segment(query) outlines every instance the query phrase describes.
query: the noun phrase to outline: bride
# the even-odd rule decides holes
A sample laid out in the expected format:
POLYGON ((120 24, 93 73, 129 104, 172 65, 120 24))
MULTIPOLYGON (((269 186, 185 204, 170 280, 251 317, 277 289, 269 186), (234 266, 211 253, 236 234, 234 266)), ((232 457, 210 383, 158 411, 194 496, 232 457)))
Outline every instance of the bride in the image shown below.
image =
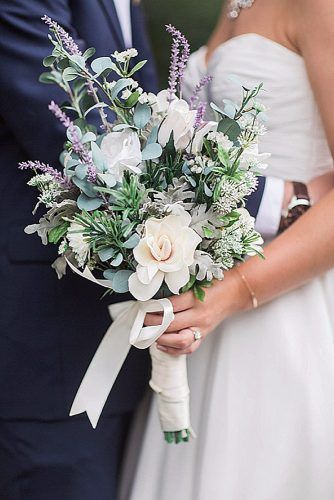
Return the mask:
MULTIPOLYGON (((334 454, 334 271, 330 270, 334 265, 334 189, 326 195, 265 248, 266 261, 254 257, 226 274, 225 280, 208 289, 204 304, 196 300, 191 293, 172 298, 176 315, 170 330, 159 339, 159 348, 173 355, 197 352, 188 358, 192 403, 193 426, 199 437, 187 444, 167 445, 162 440, 155 409, 150 411, 131 498, 139 500, 334 500, 333 458, 334 454), (200 331, 203 338, 194 342, 194 331, 200 331)), ((262 140, 262 150, 273 153, 267 175, 303 183, 332 170, 334 146, 334 6, 332 0, 236 0, 228 3, 208 44, 192 55, 185 83, 186 95, 190 95, 194 83, 207 72, 215 78, 207 90, 206 100, 220 101, 224 98, 238 99, 240 91, 227 76, 232 73, 251 85, 263 82, 266 91, 262 100, 269 110, 269 132, 262 140)), ((159 316, 147 315, 146 324, 159 324, 159 316)))

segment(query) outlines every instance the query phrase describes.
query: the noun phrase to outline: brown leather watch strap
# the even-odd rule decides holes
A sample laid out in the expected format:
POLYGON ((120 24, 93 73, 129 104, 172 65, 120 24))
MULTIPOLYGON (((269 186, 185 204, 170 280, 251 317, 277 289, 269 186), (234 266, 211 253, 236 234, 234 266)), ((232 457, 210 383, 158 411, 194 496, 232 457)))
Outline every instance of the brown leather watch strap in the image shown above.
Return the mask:
POLYGON ((279 229, 279 234, 285 230, 290 226, 301 216, 310 208, 311 204, 310 198, 306 184, 299 182, 293 182, 294 194, 290 202, 286 213, 282 214, 279 229))

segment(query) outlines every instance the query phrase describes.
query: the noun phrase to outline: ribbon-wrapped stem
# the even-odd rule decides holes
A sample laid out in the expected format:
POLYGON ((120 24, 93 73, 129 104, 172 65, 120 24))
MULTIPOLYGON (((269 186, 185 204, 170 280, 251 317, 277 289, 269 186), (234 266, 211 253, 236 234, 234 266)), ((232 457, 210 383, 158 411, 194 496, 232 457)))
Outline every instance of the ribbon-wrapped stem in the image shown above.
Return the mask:
POLYGON ((190 418, 189 397, 190 393, 189 389, 187 373, 187 355, 176 356, 172 356, 157 349, 156 344, 153 344, 150 348, 150 352, 152 360, 152 375, 150 385, 157 395, 158 407, 160 422, 165 438, 168 443, 187 441, 193 433, 190 424, 190 418))

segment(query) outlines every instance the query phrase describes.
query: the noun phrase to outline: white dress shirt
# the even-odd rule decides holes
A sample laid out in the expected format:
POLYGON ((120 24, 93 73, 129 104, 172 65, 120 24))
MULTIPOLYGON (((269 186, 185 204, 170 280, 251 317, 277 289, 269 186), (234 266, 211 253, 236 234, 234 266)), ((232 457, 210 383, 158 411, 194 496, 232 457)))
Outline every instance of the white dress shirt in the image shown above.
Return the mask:
MULTIPOLYGON (((256 222, 256 229, 262 234, 265 239, 269 239, 276 236, 280 222, 282 205, 284 193, 284 182, 278 178, 268 177, 264 191, 256 222)), ((125 44, 127 48, 132 47, 132 36, 131 13, 131 0, 113 0, 121 27, 125 44)))
POLYGON ((125 44, 127 48, 132 48, 132 37, 131 14, 131 3, 130 5, 131 0, 113 0, 121 27, 125 44))

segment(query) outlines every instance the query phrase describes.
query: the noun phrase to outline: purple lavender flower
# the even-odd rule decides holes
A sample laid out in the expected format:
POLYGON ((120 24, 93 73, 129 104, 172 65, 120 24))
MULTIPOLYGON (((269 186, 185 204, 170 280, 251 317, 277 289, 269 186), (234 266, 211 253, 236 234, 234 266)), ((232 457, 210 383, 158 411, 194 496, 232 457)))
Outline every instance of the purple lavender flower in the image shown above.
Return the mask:
POLYGON ((87 180, 92 183, 95 183, 97 179, 97 170, 95 166, 94 165, 90 165, 88 166, 87 175, 87 180))
POLYGON ((69 131, 71 139, 73 151, 79 156, 82 162, 94 168, 93 162, 89 151, 81 141, 78 135, 77 128, 67 115, 60 108, 53 100, 49 105, 50 110, 69 131))
POLYGON ((202 124, 203 123, 206 111, 207 105, 205 102, 200 102, 197 109, 197 112, 194 125, 195 128, 199 128, 202 124))
POLYGON ((36 161, 19 162, 19 170, 26 170, 30 169, 33 170, 37 170, 43 173, 51 175, 58 183, 64 187, 68 188, 72 186, 70 179, 64 176, 63 176, 61 172, 55 169, 48 164, 36 160, 36 161))
POLYGON ((182 83, 187 63, 189 59, 190 53, 190 46, 188 41, 185 37, 181 32, 171 25, 166 25, 166 29, 168 33, 172 35, 173 40, 171 56, 170 72, 169 79, 169 91, 171 96, 175 93, 177 89, 181 91, 182 83))
POLYGON ((212 82, 213 78, 211 75, 206 75, 201 78, 201 79, 196 86, 190 99, 189 104, 190 102, 190 107, 191 109, 195 109, 198 101, 199 99, 199 95, 203 88, 207 85, 212 82))
POLYGON ((46 15, 44 15, 41 19, 58 35, 64 47, 70 55, 77 55, 81 56, 82 54, 78 46, 71 36, 56 22, 46 15))

